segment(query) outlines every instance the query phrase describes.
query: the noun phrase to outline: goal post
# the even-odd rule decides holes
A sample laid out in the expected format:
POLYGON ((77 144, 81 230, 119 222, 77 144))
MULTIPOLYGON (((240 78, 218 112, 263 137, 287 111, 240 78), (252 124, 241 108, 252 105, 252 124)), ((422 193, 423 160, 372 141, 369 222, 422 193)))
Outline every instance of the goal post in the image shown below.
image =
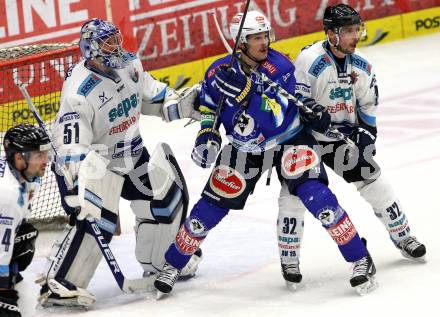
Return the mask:
MULTIPOLYGON (((73 66, 82 58, 77 44, 69 43, 51 43, 49 44, 40 44, 0 49, 0 136, 1 146, 0 155, 4 155, 3 144, 4 133, 11 127, 24 122, 38 125, 34 117, 18 87, 19 84, 24 84, 33 102, 49 131, 59 109, 60 93, 64 79, 73 66)), ((59 224, 66 221, 66 217, 61 205, 59 193, 54 174, 48 164, 41 188, 32 205, 32 211, 30 221, 51 228, 58 228, 59 224)))

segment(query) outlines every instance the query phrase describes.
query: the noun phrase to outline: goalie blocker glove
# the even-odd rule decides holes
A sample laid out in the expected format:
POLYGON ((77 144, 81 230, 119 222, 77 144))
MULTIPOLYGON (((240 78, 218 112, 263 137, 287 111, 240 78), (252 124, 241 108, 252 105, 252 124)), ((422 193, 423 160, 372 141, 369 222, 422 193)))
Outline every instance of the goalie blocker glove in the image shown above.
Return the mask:
POLYGON ((16 290, 12 289, 3 289, 1 290, 0 291, 0 316, 3 317, 21 317, 21 314, 17 304, 18 298, 18 294, 16 290))
POLYGON ((239 72, 232 68, 219 67, 215 74, 216 82, 219 91, 227 97, 232 99, 239 104, 244 104, 251 99, 256 89, 255 85, 251 79, 245 75, 239 72))
POLYGON ((203 168, 209 168, 216 160, 217 155, 220 148, 222 140, 219 132, 210 128, 205 128, 200 130, 197 136, 194 147, 192 152, 191 157, 195 164, 203 168))

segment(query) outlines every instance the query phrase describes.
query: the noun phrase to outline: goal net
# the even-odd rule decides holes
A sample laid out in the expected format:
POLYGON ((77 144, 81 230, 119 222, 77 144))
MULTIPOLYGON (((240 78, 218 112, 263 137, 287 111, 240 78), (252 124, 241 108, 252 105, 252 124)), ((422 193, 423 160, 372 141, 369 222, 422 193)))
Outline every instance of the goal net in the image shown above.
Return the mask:
MULTIPOLYGON (((0 127, 1 155, 5 154, 2 146, 4 133, 13 126, 25 122, 37 125, 37 121, 34 117, 18 87, 21 82, 25 85, 38 112, 46 124, 49 131, 59 109, 60 91, 67 73, 73 65, 77 63, 81 57, 79 48, 76 44, 68 43, 51 43, 16 47, 4 49, 0 49, 0 127)), ((41 189, 32 205, 31 222, 41 224, 49 224, 51 228, 56 228, 58 223, 65 221, 66 217, 61 205, 58 189, 53 172, 48 164, 46 174, 43 179, 41 189)))

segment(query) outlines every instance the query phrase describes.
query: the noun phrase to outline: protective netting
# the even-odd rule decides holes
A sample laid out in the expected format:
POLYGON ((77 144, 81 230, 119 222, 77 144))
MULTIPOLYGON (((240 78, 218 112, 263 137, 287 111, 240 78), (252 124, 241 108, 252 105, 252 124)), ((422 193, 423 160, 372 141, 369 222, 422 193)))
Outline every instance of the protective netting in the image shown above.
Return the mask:
MULTIPOLYGON (((38 112, 45 122, 50 134, 51 125, 59 109, 60 92, 66 75, 72 66, 80 60, 80 53, 77 45, 70 43, 53 43, 24 46, 4 49, 0 49, 0 139, 2 145, 4 133, 11 127, 23 122, 26 122, 37 125, 37 121, 28 107, 18 87, 18 83, 24 83, 38 112)), ((32 219, 50 223, 54 222, 56 218, 64 218, 64 213, 61 207, 58 189, 53 172, 48 165, 41 189, 32 206, 32 219)), ((0 154, 4 155, 3 145, 0 154)))

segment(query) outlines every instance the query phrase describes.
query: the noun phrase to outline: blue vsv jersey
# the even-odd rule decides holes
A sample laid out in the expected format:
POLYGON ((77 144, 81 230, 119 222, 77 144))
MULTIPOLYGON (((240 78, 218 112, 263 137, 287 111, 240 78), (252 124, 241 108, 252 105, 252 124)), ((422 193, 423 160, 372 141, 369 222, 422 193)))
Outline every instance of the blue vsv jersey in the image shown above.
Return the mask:
MULTIPOLYGON (((232 98, 225 98, 220 115, 219 121, 224 127, 229 141, 239 150, 245 152, 261 152, 280 144, 297 134, 302 128, 296 104, 279 94, 275 89, 264 83, 253 74, 251 74, 251 79, 257 86, 256 92, 245 107, 237 103, 232 98)), ((202 114, 202 128, 213 125, 213 115, 222 96, 217 87, 215 77, 215 73, 218 67, 229 65, 231 54, 214 62, 206 72, 200 96, 200 110, 202 114)), ((258 71, 262 73, 293 95, 295 91, 294 65, 285 55, 269 48, 268 59, 258 67, 258 71)), ((238 62, 234 61, 233 68, 238 72, 243 72, 238 62)))

